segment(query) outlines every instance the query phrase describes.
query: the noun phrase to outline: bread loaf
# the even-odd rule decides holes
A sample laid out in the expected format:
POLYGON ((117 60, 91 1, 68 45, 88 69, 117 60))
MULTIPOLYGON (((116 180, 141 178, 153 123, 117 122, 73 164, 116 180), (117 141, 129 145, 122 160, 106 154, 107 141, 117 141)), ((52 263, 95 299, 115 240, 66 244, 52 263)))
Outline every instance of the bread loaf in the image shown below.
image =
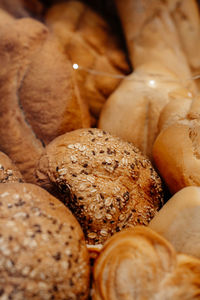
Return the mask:
POLYGON ((148 159, 141 154, 138 149, 131 144, 112 136, 104 131, 97 129, 80 129, 61 136, 57 138, 48 145, 40 159, 36 174, 38 178, 38 183, 52 192, 70 208, 80 223, 83 229, 87 240, 89 244, 100 244, 105 242, 109 236, 126 227, 141 224, 147 225, 158 209, 162 206, 163 200, 163 193, 161 181, 148 159))
POLYGON ((48 31, 47 27, 35 20, 27 18, 17 20, 6 14, 0 10, 0 34, 1 38, 0 49, 0 80, 2 83, 0 89, 0 97, 1 101, 0 112, 0 149, 8 155, 16 163, 26 180, 30 182, 34 182, 33 170, 45 144, 57 136, 67 131, 82 127, 88 127, 90 123, 90 119, 87 108, 85 104, 80 97, 76 84, 71 65, 65 56, 59 51, 59 47, 54 37, 48 31))
POLYGON ((177 254, 171 245, 163 238, 148 228, 142 227, 137 227, 133 229, 128 229, 116 234, 108 240, 101 252, 95 263, 93 277, 94 277, 92 299, 97 300, 112 300, 139 299, 137 300, 149 299, 154 300, 159 299, 166 300, 170 299, 177 300, 195 300, 199 299, 200 291, 200 260, 194 258, 186 255, 177 254))
POLYGON ((42 299, 88 299, 89 285, 89 266, 88 255, 82 231, 78 223, 67 208, 55 198, 42 189, 34 185, 19 183, 14 183, 10 184, 0 184, 0 201, 1 205, 0 214, 0 259, 1 263, 0 272, 0 295, 2 299, 42 299))
POLYGON ((116 3, 126 39, 130 57, 134 72, 125 79, 109 98, 102 110, 99 122, 99 127, 125 139, 133 143, 144 153, 151 157, 153 144, 159 132, 158 127, 159 118, 163 109, 171 99, 173 93, 182 90, 187 94, 187 98, 191 98, 197 89, 193 82, 186 80, 192 76, 186 56, 182 49, 179 36, 175 25, 173 19, 169 13, 167 3, 163 1, 147 0, 131 0, 121 1, 116 0, 116 3))
POLYGON ((111 29, 108 24, 100 15, 85 4, 79 1, 67 1, 67 2, 55 4, 48 10, 45 18, 47 25, 54 33, 58 37, 62 51, 71 60, 72 64, 78 64, 81 68, 75 71, 75 75, 77 79, 81 96, 89 105, 91 113, 97 118, 98 117, 102 107, 108 97, 115 89, 118 85, 121 79, 114 76, 117 75, 122 75, 128 72, 129 68, 125 58, 125 56, 119 44, 118 38, 111 29), (86 69, 92 69, 98 74, 88 73, 86 69), (100 74, 99 76, 98 72, 108 73, 108 75, 100 74))

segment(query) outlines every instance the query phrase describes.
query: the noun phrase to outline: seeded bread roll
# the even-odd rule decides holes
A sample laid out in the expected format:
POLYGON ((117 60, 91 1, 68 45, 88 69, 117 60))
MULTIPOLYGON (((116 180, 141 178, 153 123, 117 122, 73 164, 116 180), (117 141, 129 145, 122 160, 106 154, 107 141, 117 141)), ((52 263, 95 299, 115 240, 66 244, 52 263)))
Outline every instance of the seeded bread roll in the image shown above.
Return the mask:
POLYGON ((122 300, 133 299, 142 300, 146 299, 157 300, 167 300, 171 299, 176 300, 198 300, 200 293, 200 260, 194 258, 186 255, 178 255, 170 244, 163 238, 148 228, 142 227, 132 229, 128 229, 114 235, 105 245, 95 263, 93 278, 94 276, 92 300, 122 300))
POLYGON ((149 160, 141 154, 139 150, 132 145, 99 129, 83 129, 68 133, 57 138, 48 145, 40 159, 36 173, 39 184, 55 193, 72 211, 79 221, 83 229, 89 244, 93 244, 104 243, 109 236, 125 227, 140 224, 147 225, 157 210, 161 207, 163 199, 163 194, 161 180, 153 168, 149 160))
POLYGON ((71 213, 62 203, 42 189, 37 186, 29 184, 11 183, 13 184, 0 184, 0 201, 1 205, 0 216, 0 259, 1 263, 0 272, 0 291, 1 299, 35 299, 39 300, 48 299, 87 299, 89 282, 89 272, 88 255, 82 231, 78 223, 71 213))
POLYGON ((11 161, 8 156, 1 152, 0 153, 0 183, 13 182, 22 182, 23 180, 22 176, 18 169, 17 168, 11 161))

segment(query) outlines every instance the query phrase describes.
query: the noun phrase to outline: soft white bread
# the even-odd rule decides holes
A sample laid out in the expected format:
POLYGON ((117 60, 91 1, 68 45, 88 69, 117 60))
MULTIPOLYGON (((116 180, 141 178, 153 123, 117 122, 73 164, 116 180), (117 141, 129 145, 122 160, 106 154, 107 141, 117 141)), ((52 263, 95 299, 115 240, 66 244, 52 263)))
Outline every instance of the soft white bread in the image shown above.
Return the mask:
POLYGON ((177 251, 195 256, 200 258, 200 193, 200 187, 186 187, 175 194, 162 208, 155 216, 150 223, 149 227, 157 232, 163 236, 170 241, 177 251))
POLYGON ((184 255, 177 255, 170 243, 162 237, 148 228, 142 227, 137 227, 133 229, 128 229, 116 234, 108 240, 101 252, 95 263, 93 275, 94 278, 92 300, 129 300, 133 299, 142 300, 146 299, 157 300, 195 300, 199 299, 200 291, 200 260, 184 255))
POLYGON ((68 209, 57 199, 52 196, 47 192, 36 185, 19 183, 0 184, 0 233, 0 299, 30 300, 35 299, 39 300, 50 299, 62 300, 67 299, 88 299, 89 285, 89 258, 82 230, 74 217, 68 209))

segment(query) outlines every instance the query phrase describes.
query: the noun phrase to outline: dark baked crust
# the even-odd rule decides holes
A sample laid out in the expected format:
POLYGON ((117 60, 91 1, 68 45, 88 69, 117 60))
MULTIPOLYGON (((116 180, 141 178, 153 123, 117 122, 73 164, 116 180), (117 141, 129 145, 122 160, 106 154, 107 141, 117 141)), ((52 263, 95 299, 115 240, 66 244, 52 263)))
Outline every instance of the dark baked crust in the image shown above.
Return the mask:
POLYGON ((140 224, 147 225, 157 210, 161 207, 163 199, 163 194, 161 180, 153 168, 149 160, 142 155, 133 145, 113 136, 99 129, 83 129, 68 133, 57 138, 47 146, 40 160, 37 171, 38 183, 50 190, 66 203, 78 219, 86 235, 87 239, 90 244, 99 243, 103 243, 109 236, 125 227, 140 224))

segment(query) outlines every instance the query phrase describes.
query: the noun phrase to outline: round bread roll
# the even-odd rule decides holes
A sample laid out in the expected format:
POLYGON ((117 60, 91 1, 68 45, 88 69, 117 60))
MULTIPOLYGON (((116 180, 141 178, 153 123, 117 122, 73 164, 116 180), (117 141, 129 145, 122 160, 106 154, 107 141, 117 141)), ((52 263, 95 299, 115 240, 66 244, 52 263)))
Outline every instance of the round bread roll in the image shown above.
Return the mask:
POLYGON ((94 279, 92 297, 93 300, 122 300, 133 299, 142 300, 146 299, 157 300, 167 300, 171 299, 176 300, 195 300, 199 299, 200 291, 200 260, 184 255, 177 255, 175 251, 169 243, 163 238, 148 228, 142 227, 137 227, 133 229, 128 229, 114 235, 105 245, 95 263, 93 274, 94 279))
POLYGON ((8 156, 1 152, 0 153, 0 183, 13 182, 22 182, 23 180, 23 178, 21 174, 17 168, 11 161, 8 156))
POLYGON ((161 181, 148 159, 141 154, 140 151, 131 144, 109 134, 99 129, 80 129, 63 135, 57 138, 48 145, 40 159, 36 174, 39 184, 55 193, 72 211, 79 221, 83 229, 89 244, 98 244, 104 243, 109 236, 125 227, 140 224, 147 225, 157 210, 161 207, 163 200, 163 193, 161 181))
POLYGON ((155 164, 171 193, 173 194, 187 186, 200 186, 200 172, 199 174, 200 162, 199 160, 200 156, 200 112, 200 98, 199 96, 189 101, 182 99, 182 101, 172 101, 166 106, 161 115, 159 124, 160 126, 160 133, 156 139, 153 148, 153 158, 155 164))
POLYGON ((186 254, 192 255, 200 258, 200 193, 200 187, 186 187, 175 194, 162 208, 150 222, 149 227, 151 228, 169 240, 178 252, 182 252, 186 254))
POLYGON ((1 299, 13 299, 17 300, 28 299, 57 299, 87 299, 89 287, 89 269, 88 254, 83 234, 81 229, 78 223, 69 210, 59 201, 44 190, 37 186, 29 184, 11 183, 13 184, 0 184, 0 201, 1 205, 0 214, 0 289, 0 293, 1 299))

